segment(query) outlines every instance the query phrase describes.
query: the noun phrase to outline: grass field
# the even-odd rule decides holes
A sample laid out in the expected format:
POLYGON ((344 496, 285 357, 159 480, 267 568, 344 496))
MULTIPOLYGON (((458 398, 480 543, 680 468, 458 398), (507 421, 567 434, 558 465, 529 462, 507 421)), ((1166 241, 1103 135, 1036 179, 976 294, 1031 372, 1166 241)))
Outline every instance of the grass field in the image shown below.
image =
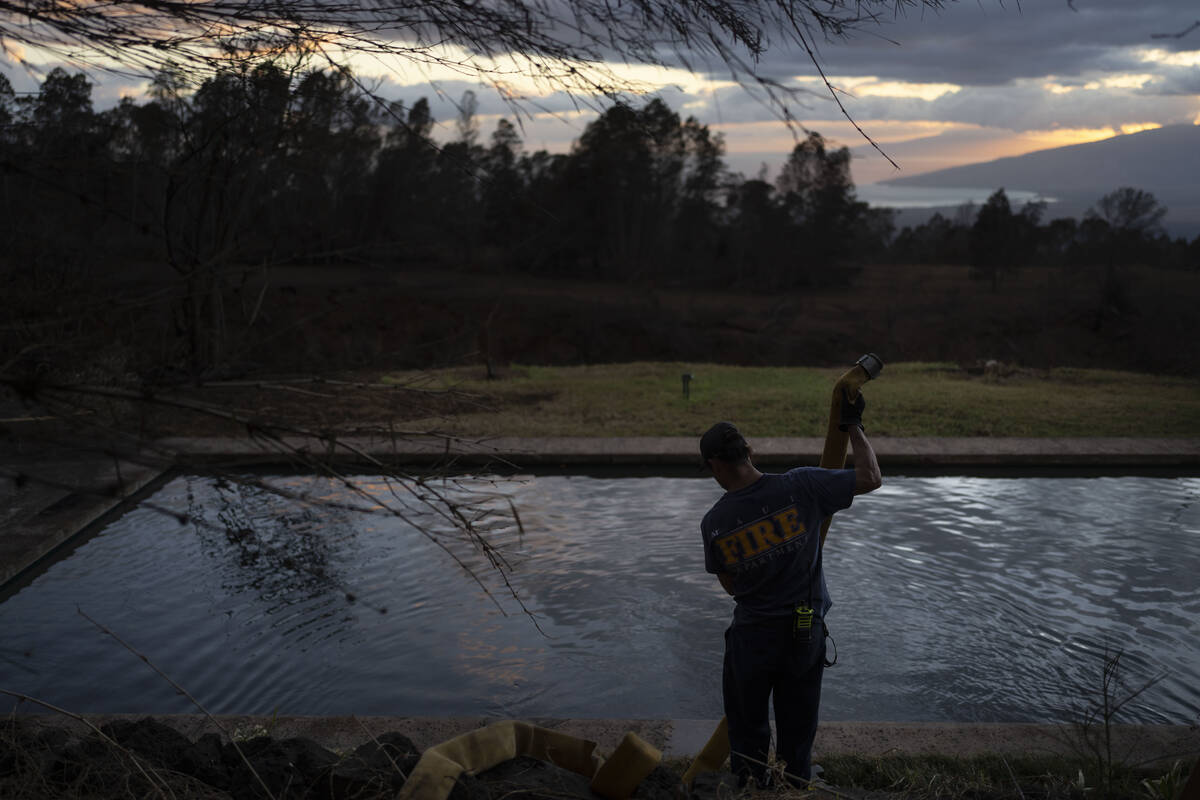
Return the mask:
MULTIPOLYGON (((824 436, 832 388, 843 369, 751 367, 645 362, 575 367, 510 367, 494 380, 486 380, 483 369, 475 367, 390 376, 389 380, 456 389, 479 396, 483 407, 449 417, 418 420, 412 423, 471 436, 695 436, 719 419, 734 420, 748 436, 824 436), (693 374, 689 399, 683 396, 681 375, 693 374)), ((863 419, 869 434, 887 436, 1054 437, 1200 437, 1200 380, 1100 370, 998 370, 999 374, 970 374, 953 364, 901 363, 887 365, 880 378, 864 387, 868 405, 863 419)))

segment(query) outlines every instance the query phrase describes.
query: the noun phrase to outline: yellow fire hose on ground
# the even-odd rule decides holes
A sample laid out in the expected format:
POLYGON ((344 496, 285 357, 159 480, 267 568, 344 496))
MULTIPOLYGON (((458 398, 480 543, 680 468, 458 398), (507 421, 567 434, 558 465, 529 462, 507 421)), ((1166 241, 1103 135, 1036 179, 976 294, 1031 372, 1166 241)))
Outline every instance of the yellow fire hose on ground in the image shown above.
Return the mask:
POLYGON ((461 774, 482 772, 518 756, 528 756, 548 762, 591 779, 590 790, 609 800, 626 800, 661 761, 661 752, 631 732, 627 733, 611 756, 604 759, 594 752, 597 743, 524 722, 505 720, 451 739, 426 750, 408 777, 398 796, 398 800, 445 800, 461 774))
MULTIPOLYGON (((874 354, 868 353, 860 358, 853 367, 839 378, 833 389, 825 443, 819 465, 824 468, 839 469, 844 467, 849 443, 849 432, 840 430, 839 425, 843 392, 852 398, 859 392, 864 384, 878 375, 884 366, 880 358, 874 354)), ((730 753, 727 718, 722 717, 716 729, 683 776, 683 784, 690 790, 697 773, 720 770, 730 753)), ((833 517, 827 517, 820 527, 822 549, 833 517)))

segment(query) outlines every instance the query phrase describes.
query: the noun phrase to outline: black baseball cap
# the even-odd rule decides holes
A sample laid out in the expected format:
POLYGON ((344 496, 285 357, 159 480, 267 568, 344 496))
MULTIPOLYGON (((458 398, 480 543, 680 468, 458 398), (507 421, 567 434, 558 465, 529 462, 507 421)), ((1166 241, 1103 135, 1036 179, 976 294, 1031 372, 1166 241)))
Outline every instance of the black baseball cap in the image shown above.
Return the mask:
POLYGON ((733 423, 726 421, 716 423, 700 438, 700 452, 705 466, 709 459, 716 458, 732 463, 741 461, 749 455, 749 445, 733 423))

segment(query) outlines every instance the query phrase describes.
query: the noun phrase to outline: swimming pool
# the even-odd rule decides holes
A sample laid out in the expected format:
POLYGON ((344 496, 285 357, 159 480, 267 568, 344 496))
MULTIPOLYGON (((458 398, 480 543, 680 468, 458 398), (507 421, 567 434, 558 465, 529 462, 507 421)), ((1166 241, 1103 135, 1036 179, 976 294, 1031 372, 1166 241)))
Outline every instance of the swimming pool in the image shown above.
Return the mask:
MULTIPOLYGON (((421 521, 442 539, 436 543, 396 516, 294 503, 265 490, 205 476, 179 476, 0 604, 0 685, 79 711, 171 713, 192 710, 188 700, 77 613, 78 608, 119 634, 217 713, 448 715, 719 718, 722 637, 733 603, 703 568, 698 519, 721 492, 710 479, 558 476, 470 479, 450 492, 484 493, 481 525, 512 566, 511 581, 534 618, 523 613, 479 551, 452 543, 449 529, 430 516, 421 521), (496 602, 439 547, 445 544, 483 577, 496 602), (507 512, 509 497, 521 514, 523 534, 507 512)), ((826 673, 822 717, 829 720, 930 721, 1048 721, 1069 719, 1098 687, 1103 652, 1119 650, 1130 688, 1164 677, 1131 705, 1124 721, 1190 723, 1200 714, 1200 478, 1043 478, 898 477, 836 517, 826 547, 826 568, 834 605, 828 621, 839 652, 838 665, 826 673)), ((264 478, 268 484, 348 506, 370 504, 339 482, 304 476, 264 478)), ((356 482, 391 503, 402 502, 381 479, 361 475, 356 482)))

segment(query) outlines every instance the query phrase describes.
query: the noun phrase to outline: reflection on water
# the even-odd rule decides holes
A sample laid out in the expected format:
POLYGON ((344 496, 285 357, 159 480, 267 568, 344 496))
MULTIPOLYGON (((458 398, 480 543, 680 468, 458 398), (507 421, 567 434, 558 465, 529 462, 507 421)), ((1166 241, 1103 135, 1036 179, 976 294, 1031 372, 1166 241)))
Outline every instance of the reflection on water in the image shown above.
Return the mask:
MULTIPOLYGON (((544 636, 492 576, 487 581, 500 608, 439 548, 453 537, 433 541, 396 516, 304 507, 259 489, 182 476, 160 490, 153 502, 185 513, 186 523, 147 508, 132 511, 0 606, 0 685, 81 711, 187 712, 188 702, 75 613, 77 607, 111 627, 217 712, 320 714, 720 717, 720 650, 732 603, 703 567, 698 519, 720 491, 709 479, 546 477, 478 484, 492 496, 470 509, 512 563, 513 582, 544 636), (526 531, 515 528, 498 493, 514 498, 526 531)), ((1103 652, 1120 649, 1131 686, 1166 675, 1131 707, 1129 721, 1192 723, 1200 716, 1200 584, 1200 479, 1010 479, 896 478, 837 517, 828 539, 826 562, 834 605, 829 622, 839 653, 839 664, 827 673, 822 712, 825 719, 1014 721, 1068 719, 1098 685, 1103 652)), ((271 478, 272 485, 366 507, 363 498, 324 478, 271 478)), ((484 556, 466 545, 454 550, 468 566, 487 572, 484 556)), ((378 495, 400 502, 379 479, 363 478, 378 495)))

